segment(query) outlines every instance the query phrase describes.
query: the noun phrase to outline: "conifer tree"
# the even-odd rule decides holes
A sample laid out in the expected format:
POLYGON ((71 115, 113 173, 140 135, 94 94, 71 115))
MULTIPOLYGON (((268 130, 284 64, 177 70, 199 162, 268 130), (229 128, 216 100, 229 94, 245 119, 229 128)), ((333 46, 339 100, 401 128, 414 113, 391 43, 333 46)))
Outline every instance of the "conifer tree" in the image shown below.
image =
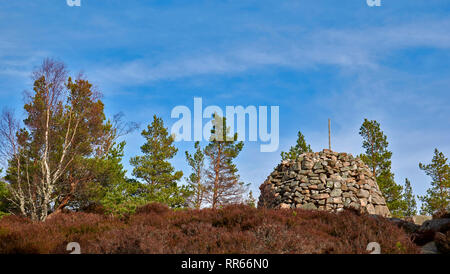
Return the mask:
MULTIPOLYGON (((10 200, 11 199, 10 195, 11 196, 8 188, 6 182, 2 181, 2 179, 0 176, 0 218, 8 213, 12 208, 10 200)), ((2 169, 0 167, 0 174, 2 173, 2 169)))
POLYGON ((237 138, 237 133, 233 136, 229 136, 229 129, 226 125, 226 119, 215 114, 212 122, 213 126, 211 133, 210 142, 205 149, 205 154, 209 161, 209 167, 206 172, 206 177, 207 199, 213 209, 228 204, 241 203, 243 200, 243 195, 246 191, 248 184, 247 185, 240 181, 237 168, 233 161, 239 154, 243 147, 243 142, 236 142, 237 138))
POLYGON ((421 213, 424 214, 433 214, 438 212, 449 211, 450 209, 450 168, 446 158, 443 153, 435 149, 433 158, 431 163, 427 165, 419 163, 419 168, 423 170, 432 179, 431 186, 432 187, 427 190, 427 194, 423 196, 419 196, 419 198, 422 202, 421 213))
POLYGON ((252 191, 250 189, 247 200, 246 201, 246 205, 253 207, 256 207, 256 200, 253 195, 252 191))
POLYGON ((193 171, 187 179, 190 188, 192 192, 192 196, 190 196, 188 200, 190 205, 191 206, 197 209, 201 208, 204 201, 205 191, 205 187, 203 182, 204 178, 205 168, 205 156, 204 151, 201 147, 198 141, 194 144, 196 151, 192 156, 187 150, 185 153, 186 159, 189 165, 193 171))
POLYGON ((405 185, 404 189, 403 198, 405 202, 405 206, 404 215, 409 217, 413 216, 417 214, 417 206, 416 202, 415 197, 413 194, 411 185, 410 181, 406 177, 405 181, 405 185))
POLYGON ((169 161, 175 156, 178 150, 173 144, 174 140, 174 136, 169 135, 167 128, 164 127, 163 120, 155 115, 152 123, 148 125, 147 130, 143 130, 141 134, 146 139, 146 143, 141 146, 141 151, 145 155, 133 157, 130 161, 131 165, 134 166, 133 175, 145 181, 147 188, 148 200, 163 203, 173 207, 181 207, 185 205, 186 198, 189 192, 185 186, 178 186, 177 182, 183 175, 182 171, 176 171, 169 161))
POLYGON ((401 185, 396 184, 394 180, 394 175, 391 171, 391 162, 392 152, 388 150, 388 143, 386 135, 381 131, 379 123, 374 120, 370 121, 365 119, 360 129, 360 134, 363 138, 363 147, 366 153, 359 156, 368 166, 371 170, 382 193, 386 201, 386 203, 393 216, 404 216, 405 201, 402 198, 402 193, 403 189, 401 185))
POLYGON ((129 179, 125 178, 125 179, 121 181, 109 188, 105 195, 101 198, 101 203, 105 210, 105 212, 109 214, 122 216, 126 214, 134 213, 137 207, 144 205, 149 202, 148 198, 146 185, 134 179, 129 179))
POLYGON ((297 135, 298 137, 297 142, 295 146, 292 146, 288 152, 281 152, 282 161, 283 160, 296 160, 301 154, 309 152, 312 152, 310 145, 306 143, 304 135, 303 135, 300 130, 297 135))

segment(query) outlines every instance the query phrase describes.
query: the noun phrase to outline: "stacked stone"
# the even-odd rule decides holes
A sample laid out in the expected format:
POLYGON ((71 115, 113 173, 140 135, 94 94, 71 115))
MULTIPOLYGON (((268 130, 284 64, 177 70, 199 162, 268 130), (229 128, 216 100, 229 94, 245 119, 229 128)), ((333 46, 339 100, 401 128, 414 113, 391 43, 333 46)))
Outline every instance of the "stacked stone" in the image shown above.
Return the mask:
POLYGON ((353 208, 365 213, 390 217, 390 213, 371 171, 361 159, 346 153, 338 153, 326 149, 321 152, 301 154, 296 161, 288 160, 280 163, 260 187, 261 193, 258 203, 258 207, 275 208, 292 208, 315 209, 338 212, 346 208, 353 208))

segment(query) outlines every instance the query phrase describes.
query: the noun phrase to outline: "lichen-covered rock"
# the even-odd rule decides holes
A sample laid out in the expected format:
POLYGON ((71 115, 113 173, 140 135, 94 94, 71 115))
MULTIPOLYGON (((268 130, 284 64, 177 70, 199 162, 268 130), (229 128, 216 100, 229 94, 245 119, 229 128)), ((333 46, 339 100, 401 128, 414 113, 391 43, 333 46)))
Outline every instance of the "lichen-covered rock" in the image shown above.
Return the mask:
POLYGON ((365 213, 380 215, 386 217, 391 217, 382 194, 370 169, 365 165, 361 159, 346 153, 339 153, 328 150, 324 150, 320 152, 302 154, 296 161, 286 160, 279 164, 260 187, 261 193, 258 203, 258 207, 275 208, 297 208, 325 210, 338 212, 346 208, 353 208, 365 213))

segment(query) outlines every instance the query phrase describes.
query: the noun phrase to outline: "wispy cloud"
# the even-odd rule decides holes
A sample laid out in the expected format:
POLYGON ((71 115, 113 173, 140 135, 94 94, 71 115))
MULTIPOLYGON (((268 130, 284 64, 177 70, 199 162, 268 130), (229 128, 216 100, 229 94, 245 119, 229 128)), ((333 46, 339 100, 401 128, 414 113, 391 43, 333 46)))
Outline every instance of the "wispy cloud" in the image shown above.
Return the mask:
POLYGON ((275 35, 277 39, 263 39, 253 42, 245 41, 224 51, 215 52, 196 50, 190 53, 186 52, 180 55, 175 54, 169 59, 158 61, 159 57, 154 55, 150 58, 138 59, 106 67, 97 67, 93 73, 103 78, 117 82, 133 82, 139 84, 147 82, 211 74, 235 74, 258 68, 274 66, 304 69, 312 68, 321 65, 331 65, 346 69, 357 69, 362 67, 368 69, 375 69, 379 67, 382 60, 387 58, 397 50, 421 47, 429 47, 439 49, 450 49, 450 19, 430 22, 417 22, 400 25, 391 25, 361 29, 320 29, 301 33, 291 29, 283 30, 275 35))

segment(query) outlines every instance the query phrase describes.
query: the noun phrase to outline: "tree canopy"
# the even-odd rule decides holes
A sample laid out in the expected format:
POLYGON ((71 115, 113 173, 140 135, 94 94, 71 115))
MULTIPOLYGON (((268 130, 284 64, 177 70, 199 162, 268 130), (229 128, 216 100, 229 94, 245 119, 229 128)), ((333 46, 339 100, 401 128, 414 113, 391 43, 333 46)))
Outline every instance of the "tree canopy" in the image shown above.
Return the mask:
POLYGON ((423 196, 419 196, 419 198, 422 202, 422 206, 421 211, 424 214, 433 214, 437 212, 444 211, 450 211, 450 167, 444 154, 437 149, 435 149, 433 158, 430 164, 425 164, 419 163, 419 168, 423 170, 427 175, 431 177, 431 187, 427 190, 427 194, 423 196))
POLYGON ((169 135, 168 131, 165 127, 162 119, 154 115, 152 124, 148 125, 147 130, 143 130, 141 134, 147 141, 140 147, 143 155, 134 157, 130 161, 131 165, 134 166, 133 175, 145 181, 148 196, 147 200, 164 203, 172 207, 181 207, 185 205, 186 199, 190 194, 188 188, 184 186, 179 186, 177 183, 183 175, 183 171, 175 171, 175 169, 169 161, 175 156, 178 150, 173 144, 174 140, 174 136, 169 135))
POLYGON ((360 157, 368 166, 371 170, 383 195, 384 195, 388 208, 394 216, 404 216, 405 202, 402 196, 403 187, 394 181, 394 175, 391 170, 391 162, 392 152, 388 150, 388 143, 387 138, 383 131, 380 129, 380 125, 377 121, 365 119, 360 129, 360 134, 363 139, 363 143, 362 147, 365 149, 365 153, 360 155, 360 157))
POLYGON ((187 150, 185 154, 188 165, 192 168, 192 172, 187 179, 188 184, 193 194, 188 198, 189 205, 197 209, 201 208, 201 207, 205 200, 206 188, 204 184, 205 168, 205 152, 201 147, 198 141, 194 143, 195 152, 192 156, 187 150))
POLYGON ((296 160, 301 154, 309 152, 312 152, 310 145, 306 143, 304 135, 303 135, 300 130, 297 135, 298 137, 297 141, 295 146, 292 146, 288 152, 281 152, 282 161, 283 160, 296 160))
POLYGON ((237 142, 237 133, 232 136, 229 135, 230 130, 227 126, 225 118, 215 114, 212 122, 213 128, 211 132, 210 141, 205 149, 205 153, 209 161, 209 165, 206 174, 207 201, 211 204, 212 208, 216 208, 224 205, 243 202, 243 195, 247 191, 248 183, 247 185, 240 181, 240 177, 238 174, 238 170, 234 161, 244 147, 244 142, 237 142))

